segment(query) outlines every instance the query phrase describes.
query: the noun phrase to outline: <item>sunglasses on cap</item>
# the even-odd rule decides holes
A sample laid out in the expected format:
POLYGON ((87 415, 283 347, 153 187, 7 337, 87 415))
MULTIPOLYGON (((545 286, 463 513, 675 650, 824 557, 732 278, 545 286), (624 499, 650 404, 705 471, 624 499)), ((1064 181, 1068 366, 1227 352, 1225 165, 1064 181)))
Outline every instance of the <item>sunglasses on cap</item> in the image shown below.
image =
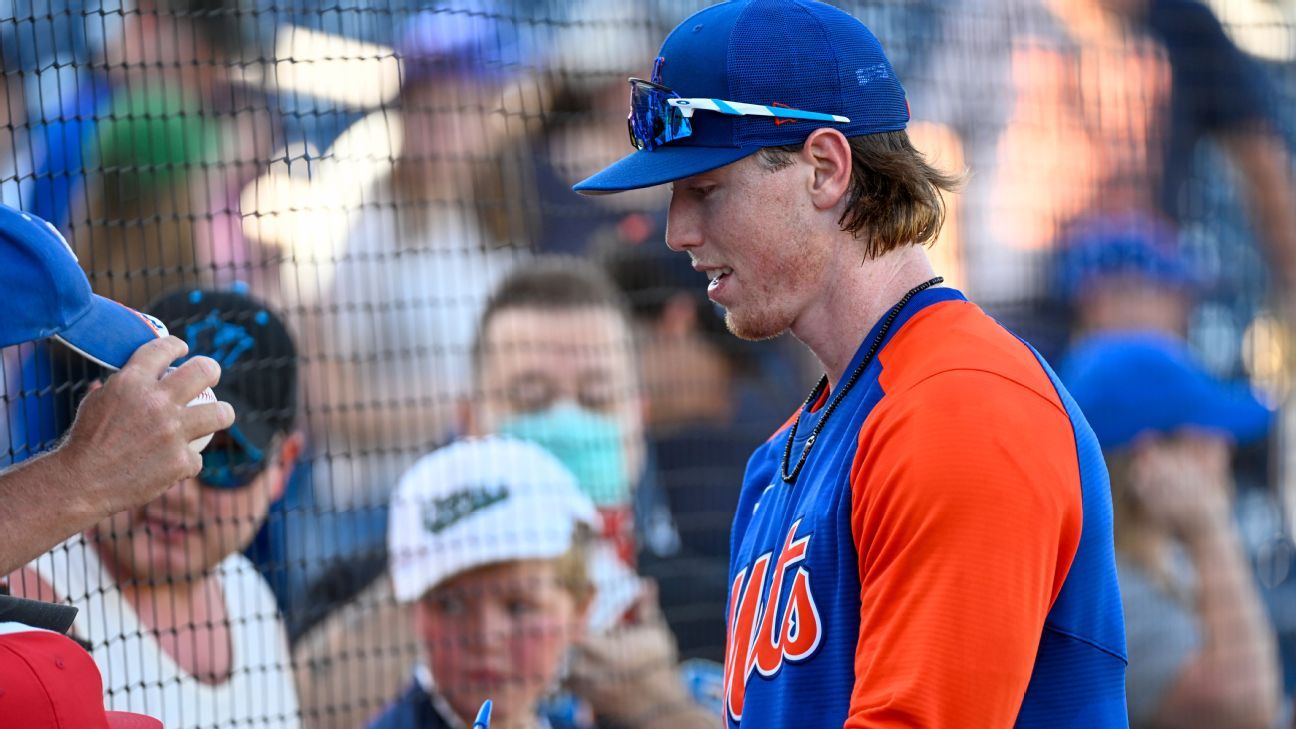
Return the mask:
POLYGON ((626 122, 632 146, 643 151, 651 151, 661 146, 692 135, 692 114, 698 110, 715 112, 732 116, 764 116, 779 119, 820 121, 849 123, 849 118, 838 115, 773 106, 744 103, 711 98, 685 98, 663 85, 637 78, 630 78, 631 94, 631 110, 626 122))
POLYGON ((234 425, 222 433, 229 436, 219 443, 214 442, 202 452, 202 468, 197 477, 198 481, 205 486, 222 490, 238 489, 248 485, 264 472, 268 464, 267 453, 250 443, 244 434, 234 425))

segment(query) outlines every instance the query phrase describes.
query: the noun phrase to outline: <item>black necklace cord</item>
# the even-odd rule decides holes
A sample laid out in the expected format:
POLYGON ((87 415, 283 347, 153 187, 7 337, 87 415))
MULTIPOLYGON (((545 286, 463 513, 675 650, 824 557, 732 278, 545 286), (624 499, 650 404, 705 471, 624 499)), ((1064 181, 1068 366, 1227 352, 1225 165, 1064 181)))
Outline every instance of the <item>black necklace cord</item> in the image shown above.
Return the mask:
MULTIPOLYGON (((927 289, 943 283, 943 277, 937 276, 909 290, 889 311, 863 359, 840 388, 816 424, 803 447, 798 461, 789 473, 788 467, 800 418, 800 414, 790 427, 781 464, 781 478, 785 483, 793 484, 804 466, 818 436, 835 410, 874 358, 898 316, 914 296, 927 289)), ((802 414, 821 396, 829 383, 826 373, 811 391, 801 409, 802 414)))

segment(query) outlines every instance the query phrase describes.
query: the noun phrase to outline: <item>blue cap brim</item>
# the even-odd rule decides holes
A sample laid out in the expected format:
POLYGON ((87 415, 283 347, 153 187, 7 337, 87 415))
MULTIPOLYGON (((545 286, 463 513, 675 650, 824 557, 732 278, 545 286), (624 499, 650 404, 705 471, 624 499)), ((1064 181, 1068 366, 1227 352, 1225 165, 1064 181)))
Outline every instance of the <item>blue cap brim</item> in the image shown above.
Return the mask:
POLYGON ((169 335, 167 329, 160 321, 104 297, 94 295, 89 311, 77 321, 57 334, 56 338, 92 361, 114 370, 121 369, 139 347, 155 339, 169 335))
POLYGON ((666 145, 651 151, 638 150, 573 186, 574 191, 585 194, 603 194, 627 191, 664 184, 719 168, 742 159, 758 151, 759 147, 742 148, 722 147, 671 146, 666 145))
POLYGON ((1273 425, 1274 411, 1262 404, 1247 387, 1211 382, 1211 391, 1202 393, 1198 400, 1197 413, 1191 419, 1190 425, 1226 434, 1237 444, 1246 444, 1265 438, 1273 425))

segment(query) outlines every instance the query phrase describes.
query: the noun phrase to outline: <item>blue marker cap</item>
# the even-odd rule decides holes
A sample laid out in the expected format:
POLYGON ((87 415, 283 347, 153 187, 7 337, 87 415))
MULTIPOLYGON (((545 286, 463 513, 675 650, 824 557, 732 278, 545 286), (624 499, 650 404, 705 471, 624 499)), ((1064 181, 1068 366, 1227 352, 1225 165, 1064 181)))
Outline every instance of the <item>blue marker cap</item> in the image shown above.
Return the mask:
POLYGON ((492 707, 492 700, 486 699, 482 705, 472 726, 472 729, 489 729, 490 719, 492 707))

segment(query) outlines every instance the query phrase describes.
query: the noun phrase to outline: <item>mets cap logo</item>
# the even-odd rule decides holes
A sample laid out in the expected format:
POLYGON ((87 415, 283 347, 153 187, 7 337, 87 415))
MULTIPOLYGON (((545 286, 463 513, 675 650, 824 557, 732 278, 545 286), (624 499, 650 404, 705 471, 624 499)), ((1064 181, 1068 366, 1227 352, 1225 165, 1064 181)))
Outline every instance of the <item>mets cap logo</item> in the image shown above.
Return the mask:
POLYGON ((209 357, 217 361, 223 369, 227 369, 255 346, 256 340, 244 327, 222 319, 219 312, 213 310, 207 317, 185 327, 185 339, 191 348, 189 357, 201 355, 209 357))
POLYGON ((169 331, 165 324, 158 318, 149 314, 131 309, 131 312, 137 315, 148 327, 152 329, 158 338, 163 338, 169 335, 169 331))

